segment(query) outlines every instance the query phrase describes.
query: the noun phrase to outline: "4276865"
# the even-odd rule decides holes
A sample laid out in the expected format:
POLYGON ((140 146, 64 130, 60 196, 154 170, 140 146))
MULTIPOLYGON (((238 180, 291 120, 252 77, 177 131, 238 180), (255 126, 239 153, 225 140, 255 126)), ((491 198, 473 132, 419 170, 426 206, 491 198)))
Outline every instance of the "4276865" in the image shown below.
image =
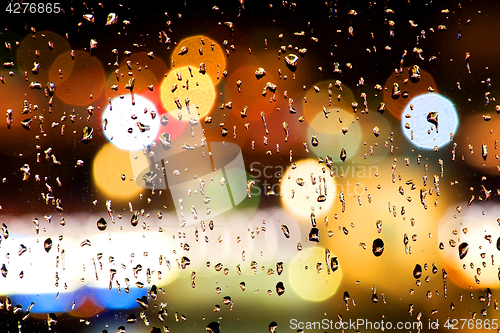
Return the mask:
POLYGON ((475 330, 484 329, 498 329, 499 327, 498 323, 498 319, 484 319, 480 318, 478 319, 448 319, 443 326, 448 329, 458 329, 462 330, 467 329, 477 329, 475 330))
POLYGON ((28 13, 35 14, 50 14, 55 13, 55 14, 59 13, 64 12, 60 6, 60 3, 31 3, 27 2, 19 3, 13 3, 9 2, 5 10, 7 12, 13 14, 24 14, 28 13))

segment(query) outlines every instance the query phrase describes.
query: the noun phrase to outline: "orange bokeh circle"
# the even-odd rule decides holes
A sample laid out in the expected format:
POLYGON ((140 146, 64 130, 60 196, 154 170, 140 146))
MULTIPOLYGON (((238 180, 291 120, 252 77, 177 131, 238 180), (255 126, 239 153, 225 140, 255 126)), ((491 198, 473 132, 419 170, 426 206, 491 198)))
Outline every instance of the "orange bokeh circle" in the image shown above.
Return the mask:
POLYGON ((283 93, 278 94, 278 81, 273 75, 268 72, 262 79, 256 79, 255 72, 258 66, 251 66, 236 69, 229 75, 225 89, 225 94, 227 101, 232 103, 232 108, 231 113, 236 113, 239 117, 244 108, 247 107, 246 117, 244 119, 247 121, 261 120, 261 112, 264 111, 267 118, 276 108, 277 103, 271 103, 270 100, 273 96, 273 91, 266 90, 266 96, 263 96, 267 81, 277 85, 276 93, 276 99, 283 99, 283 93), (239 92, 237 83, 241 81, 240 90, 239 92))
POLYGON ((223 72, 226 68, 226 54, 222 47, 217 43, 208 37, 201 35, 197 35, 185 39, 178 43, 171 56, 172 66, 175 68, 190 66, 193 71, 199 71, 200 67, 200 63, 205 63, 206 73, 211 78, 213 83, 216 84, 223 78, 223 72))
POLYGON ((35 81, 40 82, 44 87, 49 80, 51 67, 56 59, 63 54, 71 52, 71 48, 67 40, 61 36, 51 31, 42 31, 33 35, 31 34, 24 38, 17 51, 16 63, 21 73, 27 73, 30 82, 35 81), (39 64, 38 73, 36 70, 32 71, 35 67, 35 63, 39 64))
POLYGON ((134 80, 133 93, 139 93, 145 97, 155 93, 159 87, 167 71, 167 65, 161 59, 157 58, 151 59, 146 52, 140 52, 132 55, 124 59, 114 73, 110 74, 107 79, 105 89, 107 98, 113 98, 123 95, 130 94, 130 90, 125 87, 133 77, 134 80), (151 87, 152 91, 148 88, 151 87))
POLYGON ((392 115, 398 119, 401 119, 401 115, 406 105, 415 97, 429 92, 429 88, 432 88, 434 92, 437 92, 436 84, 432 76, 427 72, 419 68, 420 75, 420 79, 417 81, 410 80, 409 71, 412 67, 404 67, 402 72, 394 73, 388 78, 383 87, 383 95, 385 107, 392 115), (397 98, 392 96, 392 93, 394 84, 399 85, 400 94, 397 98), (409 96, 404 97, 405 90, 409 96))
POLYGON ((93 100, 97 100, 103 91, 106 79, 104 70, 100 61, 86 52, 82 51, 76 51, 73 61, 70 52, 63 53, 56 59, 52 65, 49 75, 50 80, 55 83, 56 87, 55 95, 64 102, 71 105, 85 105, 90 104, 93 100), (71 68, 69 73, 64 73, 64 68, 71 68), (62 79, 59 73, 59 69, 63 69, 62 79), (67 62, 73 62, 71 67, 67 62))

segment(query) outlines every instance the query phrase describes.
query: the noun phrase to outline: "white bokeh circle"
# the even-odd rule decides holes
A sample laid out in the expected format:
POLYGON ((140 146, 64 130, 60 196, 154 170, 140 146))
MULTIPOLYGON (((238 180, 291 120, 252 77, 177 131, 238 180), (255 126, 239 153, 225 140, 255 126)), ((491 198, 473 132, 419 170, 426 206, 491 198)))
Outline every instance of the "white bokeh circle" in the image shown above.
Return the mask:
POLYGON ((160 127, 160 116, 157 111, 155 105, 147 99, 139 95, 134 95, 134 104, 131 95, 125 95, 125 96, 114 98, 111 102, 104 110, 102 115, 103 129, 106 138, 118 148, 131 151, 139 150, 150 145, 157 137, 160 127))
POLYGON ((415 145, 420 148, 431 149, 437 146, 438 148, 450 142, 450 137, 455 134, 458 126, 458 116, 454 105, 447 99, 435 93, 428 93, 414 98, 409 102, 402 113, 401 122, 402 129, 406 137, 415 145), (432 112, 437 112, 437 126, 428 120, 428 115, 432 112))

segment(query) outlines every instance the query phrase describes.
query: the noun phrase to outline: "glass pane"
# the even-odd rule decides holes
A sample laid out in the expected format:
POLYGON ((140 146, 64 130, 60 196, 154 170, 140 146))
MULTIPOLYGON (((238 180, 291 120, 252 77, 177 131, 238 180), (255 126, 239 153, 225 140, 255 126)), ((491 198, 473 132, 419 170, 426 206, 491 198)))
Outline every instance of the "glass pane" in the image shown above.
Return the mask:
POLYGON ((496 100, 499 50, 497 46, 500 5, 493 1, 273 1, 266 3, 245 1, 199 2, 173 1, 3 3, 0 23, 0 111, 6 119, 0 129, 0 258, 0 325, 2 332, 301 332, 444 331, 449 329, 500 332, 498 294, 500 290, 500 225, 498 144, 500 123, 500 105, 496 100))

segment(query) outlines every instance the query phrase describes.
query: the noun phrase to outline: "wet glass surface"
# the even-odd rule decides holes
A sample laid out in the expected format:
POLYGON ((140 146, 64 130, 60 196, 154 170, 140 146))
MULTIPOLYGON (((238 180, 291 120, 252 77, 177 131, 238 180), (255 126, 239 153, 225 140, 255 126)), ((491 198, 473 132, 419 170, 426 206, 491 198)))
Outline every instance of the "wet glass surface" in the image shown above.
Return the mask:
POLYGON ((0 9, 0 114, 6 113, 0 129, 0 321, 1 332, 333 332, 487 330, 500 332, 498 293, 500 289, 500 186, 498 152, 500 105, 496 100, 496 81, 500 73, 497 23, 500 16, 500 5, 492 1, 350 1, 249 3, 241 0, 217 3, 187 1, 23 3, 5 1, 0 9))

